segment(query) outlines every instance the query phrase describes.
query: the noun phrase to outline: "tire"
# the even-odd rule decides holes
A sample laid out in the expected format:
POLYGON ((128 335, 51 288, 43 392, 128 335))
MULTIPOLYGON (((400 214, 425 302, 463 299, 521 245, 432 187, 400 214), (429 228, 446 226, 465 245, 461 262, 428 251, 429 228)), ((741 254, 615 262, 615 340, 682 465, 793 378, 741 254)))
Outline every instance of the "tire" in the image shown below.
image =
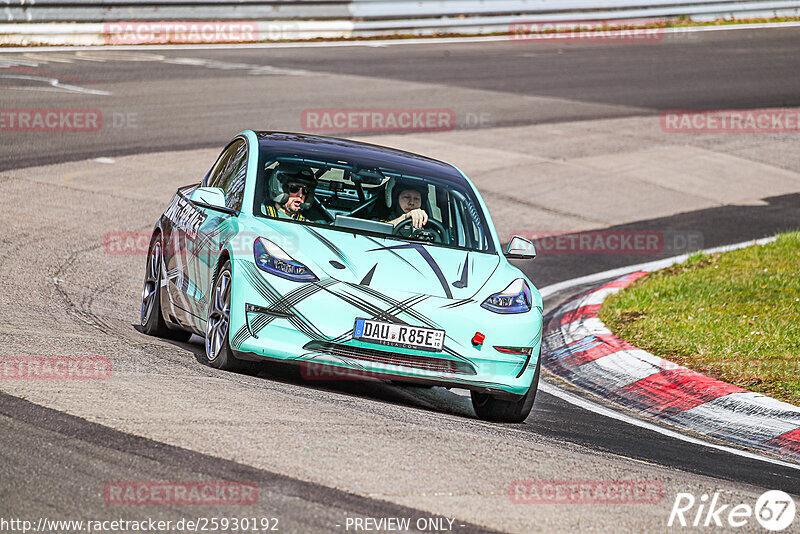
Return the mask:
POLYGON ((232 283, 232 266, 229 259, 217 271, 214 280, 209 307, 204 346, 205 350, 203 363, 213 368, 230 371, 251 372, 259 367, 257 363, 237 359, 234 355, 229 343, 230 317, 230 303, 232 283))
POLYGON ((161 289, 162 263, 162 257, 163 245, 160 234, 156 233, 151 240, 148 252, 142 295, 142 304, 140 316, 140 324, 143 332, 148 335, 186 342, 190 337, 192 332, 169 328, 164 320, 161 305, 160 293, 161 289))
POLYGON ((471 395, 473 407, 478 417, 483 420, 510 423, 522 423, 529 415, 533 406, 538 387, 541 362, 541 357, 539 357, 532 383, 527 393, 516 401, 497 398, 489 394, 472 391, 471 395))

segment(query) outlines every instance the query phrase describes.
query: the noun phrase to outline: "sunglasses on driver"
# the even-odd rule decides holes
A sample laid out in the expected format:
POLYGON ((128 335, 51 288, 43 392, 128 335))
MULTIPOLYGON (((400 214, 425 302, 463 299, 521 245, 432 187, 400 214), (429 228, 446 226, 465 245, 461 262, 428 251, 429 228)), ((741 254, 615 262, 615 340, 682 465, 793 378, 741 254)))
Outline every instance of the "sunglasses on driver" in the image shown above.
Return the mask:
POLYGON ((294 183, 290 183, 287 187, 289 194, 296 194, 301 191, 304 196, 308 194, 309 188, 305 185, 294 183))

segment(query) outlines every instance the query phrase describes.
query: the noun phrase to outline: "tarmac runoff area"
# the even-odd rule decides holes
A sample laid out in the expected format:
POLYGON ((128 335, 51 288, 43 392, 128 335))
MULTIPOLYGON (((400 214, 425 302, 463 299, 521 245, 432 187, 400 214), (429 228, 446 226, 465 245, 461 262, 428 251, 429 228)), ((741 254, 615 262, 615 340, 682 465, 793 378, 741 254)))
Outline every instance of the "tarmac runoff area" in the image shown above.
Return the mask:
MULTIPOLYGON (((27 356, 97 356, 111 360, 112 372, 106 380, 0 380, 1 391, 131 434, 316 483, 509 532, 549 531, 570 532, 591 526, 596 532, 663 531, 676 493, 720 493, 725 503, 754 503, 764 489, 661 467, 524 431, 517 427, 486 424, 472 419, 468 399, 441 390, 411 391, 401 388, 373 396, 374 386, 364 385, 352 395, 325 388, 221 372, 200 365, 195 357, 203 350, 201 344, 176 344, 143 335, 136 331, 145 254, 114 254, 104 248, 104 238, 112 232, 149 231, 177 187, 199 181, 219 153, 216 149, 141 155, 61 164, 3 172, 5 230, 2 260, 5 297, 0 303, 4 353, 27 356), (648 480, 663 486, 664 500, 650 505, 593 504, 588 506, 524 505, 508 497, 511 486, 519 480, 648 480)), ((724 205, 762 205, 764 198, 800 191, 800 162, 792 136, 684 136, 681 143, 659 131, 657 118, 633 118, 497 129, 371 137, 365 140, 418 152, 456 163, 481 189, 502 238, 519 229, 578 231, 724 205)))

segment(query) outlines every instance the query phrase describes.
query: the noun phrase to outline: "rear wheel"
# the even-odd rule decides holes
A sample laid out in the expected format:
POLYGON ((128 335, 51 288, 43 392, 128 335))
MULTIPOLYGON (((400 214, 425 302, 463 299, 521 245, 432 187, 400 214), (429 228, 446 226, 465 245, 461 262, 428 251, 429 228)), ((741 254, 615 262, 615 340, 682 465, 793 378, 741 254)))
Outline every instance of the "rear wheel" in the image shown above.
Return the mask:
POLYGON ((142 293, 142 301, 140 317, 140 322, 143 332, 148 335, 183 341, 187 341, 192 333, 181 330, 170 329, 165 322, 161 309, 160 299, 162 268, 162 258, 163 246, 160 234, 155 234, 151 240, 147 261, 145 276, 142 293))
POLYGON ((228 259, 219 269, 214 280, 206 327, 205 344, 205 363, 210 366, 221 370, 238 371, 252 371, 258 367, 256 362, 250 362, 237 359, 234 355, 229 343, 230 315, 230 308, 232 284, 232 268, 231 263, 228 259))
POLYGON ((497 422, 520 423, 524 421, 530 413, 533 406, 538 387, 541 362, 540 356, 537 361, 535 373, 530 387, 527 393, 518 400, 508 400, 495 397, 489 394, 475 392, 471 392, 472 403, 475 411, 480 419, 497 422))

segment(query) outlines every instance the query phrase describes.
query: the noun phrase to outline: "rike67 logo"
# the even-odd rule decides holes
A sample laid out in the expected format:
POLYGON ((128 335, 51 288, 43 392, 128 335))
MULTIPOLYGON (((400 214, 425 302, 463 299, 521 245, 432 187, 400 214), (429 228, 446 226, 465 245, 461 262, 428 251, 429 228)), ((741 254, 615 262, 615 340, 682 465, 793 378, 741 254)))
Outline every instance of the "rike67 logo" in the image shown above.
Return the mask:
POLYGON ((744 503, 733 505, 729 503, 722 503, 718 491, 711 496, 704 494, 698 499, 690 493, 678 493, 670 514, 667 527, 728 527, 737 528, 750 524, 752 517, 765 529, 772 531, 783 531, 793 523, 796 512, 795 504, 791 496, 780 490, 771 490, 762 494, 757 500, 754 506, 744 503))

